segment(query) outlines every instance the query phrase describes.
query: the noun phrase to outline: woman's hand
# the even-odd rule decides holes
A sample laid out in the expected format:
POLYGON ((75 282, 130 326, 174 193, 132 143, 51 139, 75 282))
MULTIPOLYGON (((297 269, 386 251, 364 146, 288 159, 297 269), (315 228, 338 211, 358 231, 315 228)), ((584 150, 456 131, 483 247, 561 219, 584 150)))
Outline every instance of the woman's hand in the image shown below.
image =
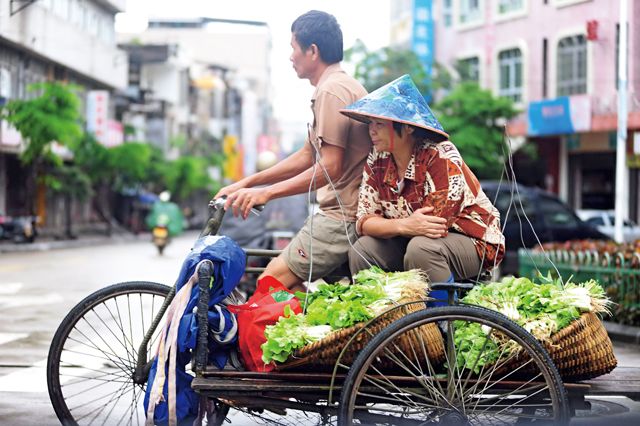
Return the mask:
POLYGON ((444 237, 447 233, 447 223, 446 219, 436 216, 428 214, 434 211, 434 207, 424 207, 417 210, 410 216, 403 219, 403 234, 406 236, 425 236, 433 239, 444 237))

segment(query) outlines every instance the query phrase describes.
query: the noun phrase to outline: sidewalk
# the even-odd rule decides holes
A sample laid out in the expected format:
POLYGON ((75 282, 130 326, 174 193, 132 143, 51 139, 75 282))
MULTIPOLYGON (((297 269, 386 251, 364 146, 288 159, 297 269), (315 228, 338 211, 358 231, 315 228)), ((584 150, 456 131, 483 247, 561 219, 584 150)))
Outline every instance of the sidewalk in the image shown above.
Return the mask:
POLYGON ((0 253, 28 252, 43 251, 59 249, 85 247, 89 246, 111 244, 119 244, 137 241, 151 241, 149 232, 136 235, 128 232, 116 232, 109 236, 94 233, 78 235, 76 239, 57 239, 50 237, 38 237, 34 243, 14 243, 10 241, 0 241, 0 253))

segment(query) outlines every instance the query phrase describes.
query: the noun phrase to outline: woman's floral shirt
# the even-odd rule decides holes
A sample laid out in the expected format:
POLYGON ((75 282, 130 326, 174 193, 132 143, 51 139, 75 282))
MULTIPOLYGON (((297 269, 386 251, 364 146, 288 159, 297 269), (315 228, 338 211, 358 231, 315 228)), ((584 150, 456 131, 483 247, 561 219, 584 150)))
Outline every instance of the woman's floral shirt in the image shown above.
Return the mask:
POLYGON ((501 231, 499 213, 482 190, 478 180, 462 159, 456 147, 449 141, 434 143, 426 141, 417 144, 404 175, 404 179, 400 183, 396 165, 390 153, 372 151, 369 155, 363 174, 363 180, 360 189, 357 216, 357 232, 362 235, 362 227, 365 221, 373 216, 377 216, 391 219, 408 217, 416 210, 422 207, 432 206, 434 210, 432 214, 446 219, 448 229, 471 237, 474 241, 478 255, 482 261, 485 269, 491 269, 501 261, 504 255, 504 237, 501 231))

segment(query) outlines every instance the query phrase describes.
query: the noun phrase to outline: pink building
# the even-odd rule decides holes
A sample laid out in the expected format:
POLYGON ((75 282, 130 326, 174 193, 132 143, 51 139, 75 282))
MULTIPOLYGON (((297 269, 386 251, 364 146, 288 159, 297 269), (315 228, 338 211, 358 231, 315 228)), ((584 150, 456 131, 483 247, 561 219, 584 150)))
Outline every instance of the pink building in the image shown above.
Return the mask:
MULTIPOLYGON (((453 70, 458 69, 461 78, 473 80, 496 94, 512 98, 523 113, 509 125, 510 136, 536 144, 540 156, 539 165, 526 173, 533 183, 557 193, 576 208, 614 209, 615 179, 615 155, 617 120, 617 62, 620 1, 606 0, 433 0, 435 60, 453 70)), ((629 217, 638 220, 640 215, 638 188, 640 160, 640 1, 628 1, 628 140, 630 196, 629 201, 629 217)))

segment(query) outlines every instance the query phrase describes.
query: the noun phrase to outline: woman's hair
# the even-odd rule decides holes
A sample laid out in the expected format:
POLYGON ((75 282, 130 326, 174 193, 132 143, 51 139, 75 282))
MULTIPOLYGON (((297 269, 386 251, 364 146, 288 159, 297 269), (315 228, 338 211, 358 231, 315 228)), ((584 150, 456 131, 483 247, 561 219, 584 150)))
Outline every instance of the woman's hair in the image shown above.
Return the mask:
MULTIPOLYGON (((432 132, 427 130, 420 127, 408 125, 413 128, 413 135, 416 140, 422 140, 426 139, 435 142, 441 142, 447 139, 443 136, 440 137, 432 132)), ((401 136, 402 127, 406 124, 394 121, 392 121, 394 132, 399 136, 401 136)))
POLYGON ((343 57, 343 35, 339 24, 334 16, 325 12, 312 10, 296 18, 291 27, 291 30, 297 42, 304 51, 314 44, 318 47, 321 59, 328 64, 332 64, 342 61, 343 57))

